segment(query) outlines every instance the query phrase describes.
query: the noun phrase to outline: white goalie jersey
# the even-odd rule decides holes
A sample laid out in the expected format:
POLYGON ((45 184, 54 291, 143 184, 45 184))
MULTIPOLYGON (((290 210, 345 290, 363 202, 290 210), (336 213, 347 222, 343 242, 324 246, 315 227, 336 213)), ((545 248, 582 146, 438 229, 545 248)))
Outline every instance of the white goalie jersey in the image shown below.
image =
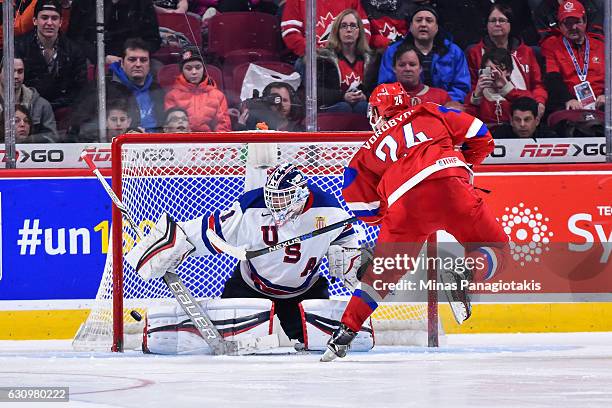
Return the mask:
MULTIPOLYGON (((193 256, 203 256, 220 253, 206 237, 206 229, 210 228, 227 242, 235 246, 243 246, 251 251, 276 244, 351 217, 347 212, 343 210, 335 197, 313 186, 309 186, 310 193, 303 211, 295 220, 277 227, 264 202, 263 188, 248 191, 227 210, 180 224, 188 235, 189 241, 196 247, 193 256)), ((277 298, 290 298, 304 293, 321 277, 319 267, 330 245, 337 245, 347 248, 359 248, 358 235, 351 224, 287 247, 246 261, 241 261, 239 266, 242 277, 249 286, 262 294, 277 298)))

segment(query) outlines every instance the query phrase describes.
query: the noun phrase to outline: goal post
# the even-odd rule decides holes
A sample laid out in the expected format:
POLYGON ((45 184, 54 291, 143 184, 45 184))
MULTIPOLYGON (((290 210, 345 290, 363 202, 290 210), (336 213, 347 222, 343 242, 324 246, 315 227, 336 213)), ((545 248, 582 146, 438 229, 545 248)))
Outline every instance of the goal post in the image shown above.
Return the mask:
MULTIPOLYGON (((272 143, 277 153, 278 164, 291 161, 302 171, 311 183, 332 194, 345 206, 341 196, 343 169, 369 134, 328 132, 309 133, 261 132, 150 134, 127 134, 114 139, 112 145, 112 187, 142 230, 150 227, 164 211, 177 221, 183 221, 226 209, 244 192, 246 174, 252 169, 248 159, 248 143, 272 143)), ((136 242, 136 235, 123 220, 120 212, 113 205, 112 222, 112 248, 109 252, 97 296, 89 316, 81 326, 73 343, 76 349, 111 349, 115 351, 137 347, 142 334, 142 322, 138 323, 129 315, 131 310, 145 311, 150 306, 173 301, 172 296, 160 280, 144 282, 122 258, 136 242), (128 341, 128 337, 135 338, 135 345, 128 341)), ((432 290, 424 302, 398 301, 382 304, 373 315, 376 344, 417 344, 423 346, 437 346, 440 333, 437 312, 437 293, 432 290)), ((190 257, 178 268, 178 273, 196 298, 212 298, 220 296, 225 281, 230 275, 236 263, 235 259, 223 254, 207 257, 190 257)), ((321 264, 321 272, 328 280, 332 297, 347 297, 351 294, 339 283, 329 279, 326 261, 321 264)), ((362 224, 363 240, 369 242, 375 242, 378 229, 362 224)), ((435 246, 427 245, 428 257, 435 253, 435 246)), ((427 276, 435 279, 436 271, 422 271, 427 276)))

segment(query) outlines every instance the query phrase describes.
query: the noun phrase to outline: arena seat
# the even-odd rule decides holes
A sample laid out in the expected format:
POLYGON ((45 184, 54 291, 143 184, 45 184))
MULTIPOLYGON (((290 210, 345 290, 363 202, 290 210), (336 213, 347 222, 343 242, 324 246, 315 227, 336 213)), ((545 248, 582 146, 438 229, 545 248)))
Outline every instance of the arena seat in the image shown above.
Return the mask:
POLYGON ((267 59, 278 54, 280 46, 280 27, 278 18, 270 14, 255 12, 228 12, 226 13, 219 13, 211 18, 209 22, 208 42, 208 52, 224 59, 232 55, 238 55, 246 50, 253 54, 259 53, 267 59))
POLYGON ((182 14, 172 13, 162 14, 164 13, 157 13, 158 22, 160 29, 160 33, 162 36, 162 47, 152 56, 166 64, 178 61, 181 52, 186 40, 191 44, 201 48, 202 44, 201 25, 199 17, 191 13, 182 14), (173 45, 164 44, 164 38, 168 41, 168 36, 172 39, 173 45), (183 38, 183 42, 179 42, 179 38, 171 38, 176 35, 172 33, 177 33, 176 36, 183 38))
POLYGON ((158 25, 184 34, 192 44, 201 47, 202 43, 201 28, 201 23, 199 18, 197 15, 190 13, 183 14, 173 13, 157 13, 158 25))
POLYGON ((547 122, 548 127, 555 131, 561 137, 603 137, 605 130, 605 117, 604 112, 597 110, 562 110, 553 113, 548 117, 547 122))
POLYGON ((547 120, 547 125, 552 129, 562 121, 580 122, 591 121, 601 121, 602 123, 605 121, 604 116, 604 112, 597 110, 561 110, 550 114, 547 120))
POLYGON ((319 112, 317 115, 317 131, 372 131, 366 115, 355 113, 347 113, 319 112))

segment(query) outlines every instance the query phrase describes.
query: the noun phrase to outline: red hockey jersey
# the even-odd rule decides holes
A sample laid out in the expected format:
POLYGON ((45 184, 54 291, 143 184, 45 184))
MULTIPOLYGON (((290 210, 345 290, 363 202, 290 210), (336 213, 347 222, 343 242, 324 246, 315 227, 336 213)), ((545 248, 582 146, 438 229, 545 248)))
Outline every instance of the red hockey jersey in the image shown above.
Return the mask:
POLYGON ((454 176, 468 177, 471 171, 466 164, 479 164, 494 148, 493 138, 482 121, 466 113, 431 103, 423 103, 392 118, 366 141, 351 160, 344 172, 343 196, 348 206, 356 216, 368 223, 379 223, 387 209, 405 193, 423 180, 454 176))
MULTIPOLYGON (((348 8, 355 9, 361 17, 368 42, 370 37, 370 25, 366 14, 359 0, 317 0, 317 13, 316 31, 317 47, 324 47, 328 40, 335 17, 348 8)), ((281 32, 283 40, 287 47, 296 55, 301 56, 305 55, 305 0, 287 0, 283 12, 281 24, 281 32)))

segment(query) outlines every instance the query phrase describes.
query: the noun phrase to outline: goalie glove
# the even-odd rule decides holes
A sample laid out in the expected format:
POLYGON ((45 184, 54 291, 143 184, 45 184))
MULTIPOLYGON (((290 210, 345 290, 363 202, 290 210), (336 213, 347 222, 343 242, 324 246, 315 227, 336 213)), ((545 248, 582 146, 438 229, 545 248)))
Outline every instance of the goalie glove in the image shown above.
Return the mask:
POLYGON ((181 262, 194 251, 195 247, 189 242, 186 234, 183 229, 166 214, 163 214, 148 235, 141 240, 125 257, 128 264, 134 268, 145 281, 154 278, 160 278, 167 272, 174 272, 181 262))
POLYGON ((342 282, 344 286, 352 291, 356 288, 363 273, 372 257, 371 253, 366 247, 358 248, 346 248, 336 245, 331 245, 328 250, 327 255, 329 263, 330 276, 342 282))

